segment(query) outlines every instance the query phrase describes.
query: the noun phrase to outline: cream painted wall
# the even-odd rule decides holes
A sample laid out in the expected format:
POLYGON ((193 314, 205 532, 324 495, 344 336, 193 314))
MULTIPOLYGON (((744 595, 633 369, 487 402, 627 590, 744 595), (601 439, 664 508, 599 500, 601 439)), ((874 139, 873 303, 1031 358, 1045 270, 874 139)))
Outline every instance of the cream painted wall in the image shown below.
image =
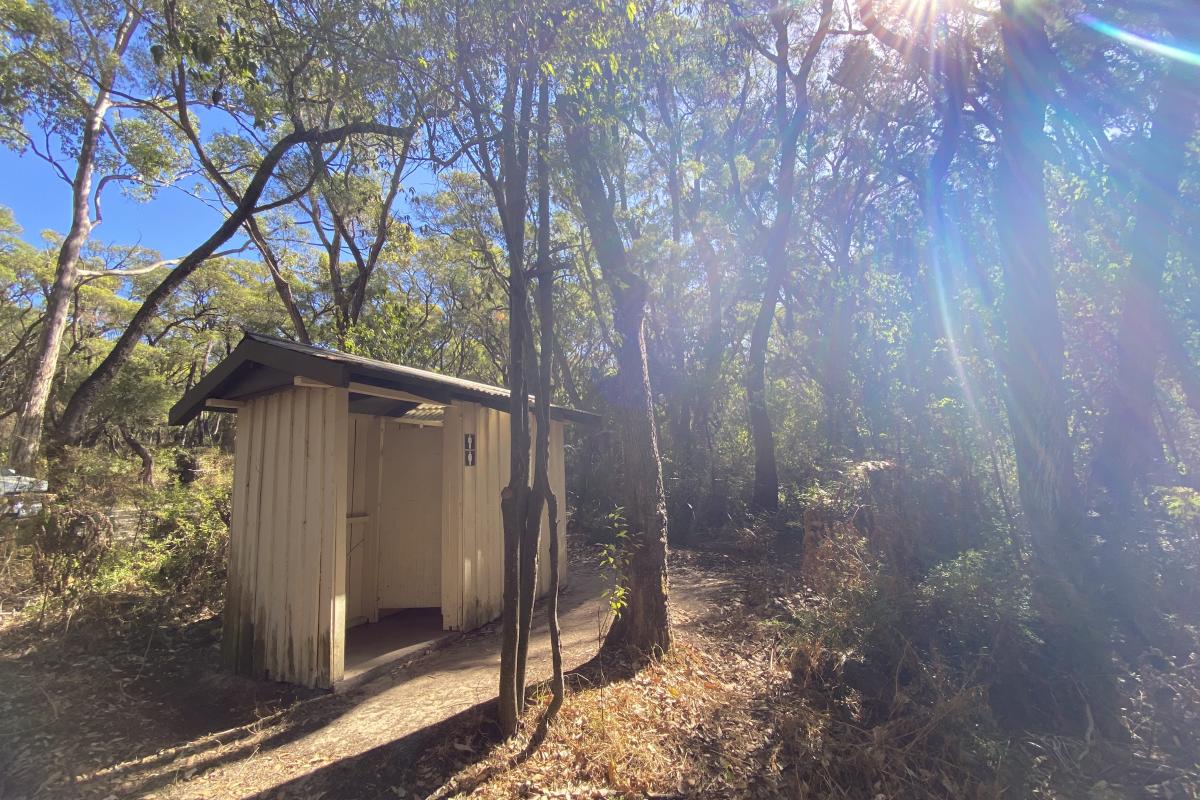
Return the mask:
POLYGON ((385 421, 383 425, 383 460, 379 531, 378 583, 380 607, 384 609, 441 606, 442 428, 385 421))

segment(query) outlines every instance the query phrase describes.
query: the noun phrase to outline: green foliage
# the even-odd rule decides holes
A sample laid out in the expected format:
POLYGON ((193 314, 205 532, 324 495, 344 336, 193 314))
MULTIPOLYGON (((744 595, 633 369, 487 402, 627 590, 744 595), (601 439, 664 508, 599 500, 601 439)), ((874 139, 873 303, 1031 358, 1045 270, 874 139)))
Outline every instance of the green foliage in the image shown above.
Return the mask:
POLYGON ((608 608, 608 613, 614 619, 619 618, 628 604, 629 588, 628 570, 636 544, 633 540, 628 529, 623 508, 618 507, 607 515, 606 520, 613 540, 601 545, 599 553, 599 562, 606 584, 602 597, 608 608))
POLYGON ((1028 582, 1012 562, 1008 553, 972 550, 934 566, 916 589, 917 609, 931 624, 930 640, 942 654, 952 654, 957 659, 991 651, 998 646, 1031 649, 1039 643, 1034 630, 1037 623, 1028 582))
MULTIPOLYGON (((83 602, 108 597, 131 596, 142 602, 164 597, 197 609, 219 609, 224 589, 225 561, 230 515, 231 458, 218 452, 201 453, 200 480, 183 485, 158 474, 158 487, 140 484, 127 456, 95 449, 71 449, 55 462, 58 469, 53 478, 58 489, 30 530, 34 575, 41 593, 58 608, 69 610, 83 602)), ((176 450, 169 447, 158 452, 156 462, 169 464, 176 450)))
POLYGON ((218 608, 223 596, 226 554, 229 534, 232 467, 227 458, 213 453, 202 460, 202 479, 188 484, 169 483, 142 496, 141 541, 128 551, 130 560, 123 565, 113 564, 113 571, 106 577, 111 580, 125 567, 129 569, 131 577, 159 591, 211 608, 218 608))

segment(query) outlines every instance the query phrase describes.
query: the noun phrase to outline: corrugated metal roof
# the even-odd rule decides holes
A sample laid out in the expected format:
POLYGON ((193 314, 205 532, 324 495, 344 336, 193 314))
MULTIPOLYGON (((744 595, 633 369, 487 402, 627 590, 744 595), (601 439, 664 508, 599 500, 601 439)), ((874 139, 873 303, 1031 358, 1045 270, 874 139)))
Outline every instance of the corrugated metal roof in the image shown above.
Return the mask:
MULTIPOLYGON (((400 390, 437 405, 460 400, 475 402, 507 412, 510 393, 506 388, 333 350, 306 345, 246 330, 242 340, 230 355, 213 369, 172 407, 168 417, 172 424, 185 424, 204 409, 208 399, 235 399, 290 384, 297 377, 343 388, 356 383, 400 390)), ((583 422, 595 422, 599 415, 560 406, 551 406, 553 417, 583 422)), ((420 404, 406 412, 407 418, 420 404)))
POLYGON ((325 359, 338 364, 355 365, 449 386, 457 387, 467 391, 484 393, 496 397, 509 398, 509 391, 505 388, 430 371, 350 354, 335 350, 300 344, 292 341, 245 330, 244 336, 257 341, 290 350, 299 353, 325 359))
POLYGON ((404 414, 404 418, 408 420, 419 421, 427 421, 431 422, 444 420, 444 406, 435 404, 421 404, 404 414))

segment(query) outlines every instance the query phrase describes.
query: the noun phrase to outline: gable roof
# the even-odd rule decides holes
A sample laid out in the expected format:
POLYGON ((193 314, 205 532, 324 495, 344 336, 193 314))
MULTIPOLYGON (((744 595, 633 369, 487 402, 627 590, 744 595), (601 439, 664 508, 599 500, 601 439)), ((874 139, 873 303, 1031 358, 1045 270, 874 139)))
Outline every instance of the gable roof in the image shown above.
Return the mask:
MULTIPOLYGON (((429 371, 302 344, 245 330, 243 338, 231 353, 180 399, 170 410, 168 418, 171 425, 184 425, 205 409, 209 399, 233 400, 296 383, 297 378, 337 387, 349 387, 353 384, 405 393, 433 403, 450 403, 456 400, 474 402, 505 412, 509 410, 509 389, 429 371)), ((393 416, 403 416, 419 406, 420 402, 374 397, 360 399, 362 412, 393 416)), ((599 421, 599 415, 552 404, 552 418, 587 423, 599 421)))

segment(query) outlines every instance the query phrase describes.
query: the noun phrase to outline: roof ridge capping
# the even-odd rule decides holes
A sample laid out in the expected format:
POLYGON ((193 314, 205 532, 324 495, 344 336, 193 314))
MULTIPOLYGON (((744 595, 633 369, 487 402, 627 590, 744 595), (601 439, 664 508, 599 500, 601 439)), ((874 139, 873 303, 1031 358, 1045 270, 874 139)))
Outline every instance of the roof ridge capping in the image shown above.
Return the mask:
MULTIPOLYGON (((506 388, 423 369, 377 360, 332 349, 303 344, 243 328, 243 337, 234 350, 176 403, 169 412, 169 422, 174 425, 186 424, 208 406, 208 400, 232 399, 292 384, 297 377, 340 387, 348 387, 352 382, 400 390, 438 402, 461 400, 478 403, 506 412, 511 392, 506 388)), ((591 412, 550 404, 552 418, 594 425, 601 417, 591 412)), ((530 395, 530 401, 536 405, 536 396, 530 395)))

